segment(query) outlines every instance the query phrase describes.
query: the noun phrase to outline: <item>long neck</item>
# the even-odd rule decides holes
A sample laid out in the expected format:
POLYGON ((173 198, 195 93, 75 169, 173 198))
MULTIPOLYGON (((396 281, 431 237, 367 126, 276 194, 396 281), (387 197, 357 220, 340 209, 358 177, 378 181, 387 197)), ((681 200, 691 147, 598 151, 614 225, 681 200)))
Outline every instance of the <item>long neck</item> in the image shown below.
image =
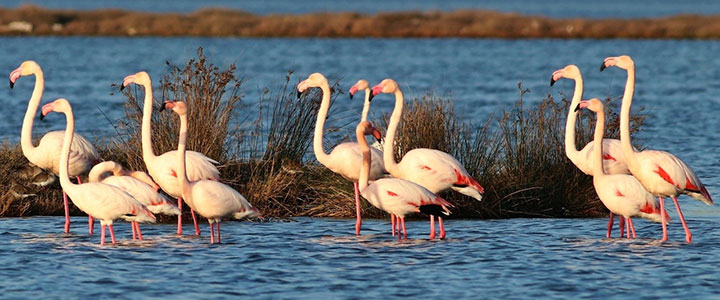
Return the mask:
POLYGON ((365 88, 367 89, 364 89, 365 93, 365 96, 363 108, 361 118, 361 122, 367 121, 370 105, 370 96, 371 91, 369 88, 365 88))
POLYGON ((72 111, 70 109, 65 112, 66 118, 67 123, 62 147, 61 150, 61 155, 59 167, 59 171, 60 183, 63 189, 66 190, 75 186, 69 179, 68 163, 69 159, 69 154, 74 132, 74 119, 72 111))
POLYGON ((629 126, 630 113, 634 91, 635 75, 635 71, 634 66, 627 69, 627 80, 621 106, 620 125, 621 141, 621 145, 623 153, 630 169, 637 165, 637 160, 634 149, 632 147, 629 126))
POLYGON ((152 87, 151 82, 147 82, 149 83, 143 85, 145 89, 145 94, 143 108, 142 128, 141 134, 142 142, 143 160, 148 164, 156 158, 153 150, 152 143, 151 123, 152 115, 152 108, 153 102, 152 87))
POLYGON ((404 98, 402 93, 399 88, 394 92, 396 100, 394 109, 392 114, 390 120, 386 134, 386 140, 384 144, 383 159, 386 170, 391 174, 397 174, 398 168, 396 163, 394 159, 394 141, 397 128, 401 119, 403 110, 404 102, 404 98))
POLYGON ((358 182, 360 191, 364 190, 368 185, 369 176, 371 163, 371 157, 370 148, 364 135, 363 132, 357 132, 357 139, 362 153, 363 161, 360 172, 359 176, 359 180, 358 182))
POLYGON ((28 105, 24 119, 21 132, 21 147, 24 154, 29 158, 35 154, 36 147, 32 144, 32 129, 34 120, 34 116, 37 110, 43 95, 44 85, 44 78, 42 70, 37 70, 35 74, 36 79, 34 88, 30 99, 28 105))
POLYGON ((183 193, 183 197, 186 197, 186 192, 189 187, 189 181, 186 172, 186 161, 185 157, 186 151, 187 121, 187 115, 180 115, 180 127, 177 158, 178 158, 177 167, 178 165, 177 177, 179 181, 179 184, 183 193))
POLYGON ((106 161, 97 164, 91 169, 88 175, 88 181, 91 182, 101 182, 102 180, 102 175, 106 173, 107 172, 112 171, 114 167, 114 162, 110 161, 106 161))
POLYGON ((594 135, 594 150, 592 154, 591 160, 594 172, 593 175, 596 176, 604 176, 605 174, 602 162, 602 144, 604 132, 605 122, 605 114, 603 110, 597 112, 597 117, 595 130, 594 135), (599 172, 596 170, 600 170, 599 172))
POLYGON ((574 162, 574 159, 579 156, 579 152, 576 146, 575 130, 577 115, 578 113, 574 110, 582 98, 583 92, 583 80, 581 76, 575 77, 575 87, 573 96, 570 105, 566 122, 565 135, 565 151, 567 156, 574 162))
POLYGON ((323 147, 323 138, 324 126, 325 122, 330 106, 330 91, 329 86, 326 82, 319 87, 322 89, 322 100, 317 117, 314 134, 313 148, 316 158, 321 164, 325 165, 329 159, 329 155, 325 151, 323 147))

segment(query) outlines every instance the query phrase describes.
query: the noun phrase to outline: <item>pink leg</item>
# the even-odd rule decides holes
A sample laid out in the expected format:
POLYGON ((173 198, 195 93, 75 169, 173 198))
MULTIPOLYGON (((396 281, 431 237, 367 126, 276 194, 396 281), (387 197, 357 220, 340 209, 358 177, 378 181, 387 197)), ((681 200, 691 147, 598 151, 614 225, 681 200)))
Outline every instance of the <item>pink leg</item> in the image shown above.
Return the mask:
POLYGON ((434 221, 435 217, 434 215, 430 215, 430 232, 429 239, 431 240, 435 238, 436 234, 435 227, 435 223, 434 221))
POLYGON ((624 237, 625 224, 625 220, 624 217, 620 216, 618 216, 619 218, 619 224, 620 238, 624 237))
POLYGON ((214 223, 210 223, 211 234, 210 239, 211 237, 211 244, 214 244, 215 243, 214 238, 214 223))
POLYGON ((632 238, 637 238, 636 233, 633 222, 632 223, 632 218, 627 218, 628 226, 630 229, 632 234, 632 238))
POLYGON ((686 242, 691 244, 692 240, 692 235, 687 225, 680 207, 676 197, 673 196, 672 199, 675 205, 678 214, 685 231, 686 237, 686 242))
POLYGON ((94 229, 94 218, 92 216, 88 216, 88 217, 89 235, 93 235, 94 229))
POLYGON ((663 241, 667 241, 668 239, 667 229, 665 213, 664 202, 664 198, 662 197, 657 197, 659 198, 661 214, 662 229, 663 233, 662 239, 663 241))
POLYGON ((139 223, 135 222, 136 231, 138 236, 139 241, 140 240, 143 240, 143 238, 140 228, 139 223))
POLYGON ((361 226, 362 222, 361 217, 361 206, 359 194, 359 189, 358 182, 353 182, 355 195, 356 209, 356 221, 355 228, 356 236, 359 236, 361 231, 361 226))
POLYGON ((400 218, 402 226, 403 236, 404 239, 407 239, 407 235, 406 230, 405 222, 404 218, 400 218))
POLYGON ((393 214, 391 214, 391 222, 392 236, 395 236, 396 230, 396 216, 393 214))
POLYGON ((197 221, 196 216, 193 210, 191 208, 190 210, 193 221, 195 230, 195 235, 199 236, 200 234, 200 230, 197 221))
MULTIPOLYGON (((182 213, 179 216, 178 214, 177 231, 177 235, 182 235, 182 213)), ((178 207, 181 212, 182 212, 182 199, 180 196, 177 200, 178 200, 178 207)))
POLYGON ((614 216, 612 212, 610 212, 609 219, 607 226, 607 231, 606 238, 611 238, 611 231, 613 226, 614 220, 614 216))
POLYGON ((132 238, 134 241, 136 238, 136 231, 135 222, 131 222, 132 238))
POLYGON ((105 245, 105 241, 106 231, 105 232, 106 225, 101 225, 101 239, 100 246, 105 245))
POLYGON ((69 232, 70 225, 69 210, 68 199, 67 194, 63 191, 64 206, 65 214, 65 219, 64 230, 65 234, 68 234, 69 232))
POLYGON ((108 225, 111 237, 111 239, 114 246, 116 244, 116 242, 113 226, 111 223, 110 225, 108 225))
POLYGON ((445 239, 446 235, 446 232, 444 226, 443 219, 442 217, 438 217, 438 221, 440 229, 440 239, 445 239))
POLYGON ((629 218, 625 218, 626 220, 626 229, 627 233, 626 234, 626 238, 629 239, 632 237, 631 232, 631 222, 629 218))
POLYGON ((217 243, 219 244, 221 243, 220 226, 220 222, 217 222, 217 243))

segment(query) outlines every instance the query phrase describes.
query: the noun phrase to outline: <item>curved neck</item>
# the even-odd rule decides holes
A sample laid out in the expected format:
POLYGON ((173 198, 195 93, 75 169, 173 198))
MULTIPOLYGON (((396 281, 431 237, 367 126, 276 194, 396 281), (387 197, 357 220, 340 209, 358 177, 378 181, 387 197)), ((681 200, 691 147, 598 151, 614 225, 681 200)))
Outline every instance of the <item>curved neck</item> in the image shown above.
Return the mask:
POLYGON ((35 147, 32 142, 32 129, 34 121, 34 116, 37 110, 43 95, 44 85, 44 78, 42 70, 36 70, 35 74, 36 82, 30 99, 28 105, 24 119, 21 132, 21 147, 24 155, 30 158, 34 153, 35 147))
POLYGON ((371 91, 369 88, 365 88, 367 89, 364 89, 365 93, 364 103, 361 118, 361 122, 367 121, 367 118, 369 113, 370 103, 370 99, 371 91))
POLYGON ((88 175, 88 181, 91 182, 101 182, 102 180, 102 175, 106 173, 107 172, 112 171, 114 166, 112 161, 106 161, 97 164, 91 169, 88 175))
POLYGON ((184 199, 188 194, 186 192, 189 187, 189 181, 187 177, 186 170, 186 160, 185 160, 187 128, 187 115, 180 115, 180 127, 177 158, 178 158, 177 166, 178 168, 177 175, 184 199))
POLYGON ((620 125, 621 143, 621 147, 629 168, 633 168, 637 162, 634 149, 632 147, 630 135, 629 125, 630 113, 634 91, 635 75, 635 71, 634 66, 627 69, 627 80, 621 106, 620 125))
POLYGON ((142 84, 145 90, 145 94, 143 108, 143 112, 141 133, 142 145, 143 159, 147 164, 151 161, 155 159, 155 156, 152 145, 151 123, 152 115, 152 109, 153 101, 152 86, 150 80, 146 84, 142 84))
POLYGON ((325 122, 330 106, 330 89, 327 81, 320 86, 322 90, 322 98, 321 105, 317 117, 314 134, 313 146, 313 150, 317 160, 324 165, 329 161, 329 155, 325 151, 323 147, 323 138, 324 126, 325 122))
POLYGON ((596 176, 602 176, 606 175, 603 166, 602 159, 602 144, 604 132, 605 120, 605 114, 603 110, 597 112, 597 117, 595 130, 594 135, 594 150, 591 157, 591 160, 594 172, 593 175, 596 176), (599 172, 596 170, 600 170, 599 172))
POLYGON ((396 176, 398 169, 397 165, 394 159, 394 140, 397 129, 401 119, 404 105, 404 98, 401 90, 398 88, 394 93, 396 101, 394 109, 392 113, 386 134, 386 140, 384 144, 383 159, 386 170, 394 176, 396 176))
POLYGON ((68 163, 69 159, 69 154, 74 132, 74 119, 73 114, 71 109, 68 109, 65 113, 67 123, 63 143, 61 150, 61 155, 59 167, 59 171, 60 183, 63 189, 65 190, 69 187, 75 186, 69 179, 68 163))
POLYGON ((579 77, 574 78, 575 82, 575 87, 573 96, 570 105, 566 122, 565 133, 565 149, 566 155, 574 162, 575 158, 578 157, 579 153, 576 146, 575 130, 577 115, 579 114, 574 110, 582 98, 583 94, 583 80, 581 76, 577 76, 579 77))
POLYGON ((370 148, 363 132, 356 132, 358 143, 360 147, 362 153, 363 161, 360 172, 358 181, 359 187, 358 187, 360 191, 364 190, 370 184, 368 183, 371 164, 371 157, 370 148))

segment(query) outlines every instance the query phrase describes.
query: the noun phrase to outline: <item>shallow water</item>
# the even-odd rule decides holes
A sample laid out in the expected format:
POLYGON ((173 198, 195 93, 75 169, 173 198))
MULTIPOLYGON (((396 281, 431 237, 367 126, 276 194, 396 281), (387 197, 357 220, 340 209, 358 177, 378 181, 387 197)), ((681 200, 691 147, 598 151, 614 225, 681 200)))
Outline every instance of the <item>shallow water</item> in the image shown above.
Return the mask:
POLYGON ((715 216, 687 217, 696 239, 692 244, 684 244, 682 229, 678 221, 670 226, 670 242, 660 243, 660 226, 637 219, 638 240, 604 239, 606 219, 572 219, 450 220, 446 223, 448 238, 444 241, 427 239, 427 221, 408 221, 409 240, 399 241, 389 235, 389 220, 364 220, 362 237, 354 237, 354 220, 298 218, 291 222, 225 222, 222 227, 224 244, 211 246, 207 239, 207 224, 201 224, 204 236, 175 236, 173 224, 143 225, 144 241, 129 241, 129 223, 116 223, 118 245, 100 247, 98 234, 87 236, 85 218, 73 217, 72 234, 62 235, 62 217, 43 217, 0 219, 0 271, 5 279, 0 286, 2 298, 105 298, 140 299, 173 297, 182 299, 251 297, 255 299, 286 299, 330 297, 336 299, 403 297, 450 298, 510 298, 573 299, 591 297, 597 299, 657 298, 716 299, 720 288, 717 249, 720 245, 719 219, 715 216))

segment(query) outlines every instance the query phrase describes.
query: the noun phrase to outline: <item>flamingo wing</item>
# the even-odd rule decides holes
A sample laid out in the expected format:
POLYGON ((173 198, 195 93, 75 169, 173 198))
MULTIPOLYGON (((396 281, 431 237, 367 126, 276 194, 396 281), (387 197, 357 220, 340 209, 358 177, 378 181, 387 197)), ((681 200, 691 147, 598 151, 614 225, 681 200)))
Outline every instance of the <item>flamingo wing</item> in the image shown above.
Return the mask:
MULTIPOLYGON (((69 176, 76 176, 87 172, 93 165, 101 160, 97 151, 93 145, 83 137, 74 133, 70 150, 69 161, 69 176)), ((64 137, 64 131, 51 131, 44 135, 41 139, 36 150, 43 154, 44 161, 35 164, 43 168, 50 169, 54 174, 59 174, 59 159, 60 155, 59 150, 62 146, 64 137)))
POLYGON ((247 199, 234 189, 220 182, 209 180, 201 180, 192 183, 191 187, 192 199, 193 205, 198 213, 209 219, 216 219, 232 215, 237 212, 251 210, 252 206, 247 199))
POLYGON ((439 150, 422 148, 420 149, 414 149, 405 154, 402 160, 398 165, 402 175, 401 177, 421 185, 431 191, 436 193, 452 187, 462 193, 480 200, 480 195, 484 190, 469 174, 463 166, 455 158, 448 154, 439 150), (469 193, 468 188, 476 192, 469 193))
MULTIPOLYGON (((606 174, 630 174, 621 146, 620 140, 614 139, 603 139, 603 167, 606 174)), ((593 175, 592 165, 590 163, 592 160, 591 156, 594 148, 594 143, 591 141, 580 151, 582 160, 574 162, 582 172, 588 175, 593 175)))
POLYGON ((604 176, 600 179, 596 178, 594 179, 600 181, 596 183, 596 190, 600 198, 607 208, 616 213, 626 216, 639 216, 657 222, 661 221, 659 201, 649 192, 645 188, 634 176, 625 174, 612 175, 604 176))
POLYGON ((361 192, 363 197, 376 207, 390 213, 402 216, 415 212, 420 212, 420 206, 427 205, 440 205, 449 214, 448 207, 452 207, 452 204, 444 200, 422 186, 406 180, 395 178, 383 178, 376 181, 361 192))
POLYGON ((129 176, 111 176, 104 179, 102 182, 103 183, 115 186, 121 189, 129 194, 139 202, 146 206, 151 211, 154 213, 161 213, 173 215, 177 215, 181 213, 175 204, 174 204, 163 195, 155 191, 154 188, 141 181, 129 176))
POLYGON ((120 218, 142 222, 155 222, 155 216, 143 205, 126 192, 119 188, 111 185, 100 183, 85 183, 66 190, 73 202, 84 212, 96 218, 107 221, 111 221, 120 218))
MULTIPOLYGON (((334 172, 353 181, 358 181, 361 165, 363 160, 362 156, 362 152, 358 143, 352 142, 338 144, 329 154, 330 159, 325 166, 334 172)), ((374 148, 371 148, 371 167, 369 179, 372 180, 382 178, 386 171, 385 170, 382 156, 382 152, 374 148)))

